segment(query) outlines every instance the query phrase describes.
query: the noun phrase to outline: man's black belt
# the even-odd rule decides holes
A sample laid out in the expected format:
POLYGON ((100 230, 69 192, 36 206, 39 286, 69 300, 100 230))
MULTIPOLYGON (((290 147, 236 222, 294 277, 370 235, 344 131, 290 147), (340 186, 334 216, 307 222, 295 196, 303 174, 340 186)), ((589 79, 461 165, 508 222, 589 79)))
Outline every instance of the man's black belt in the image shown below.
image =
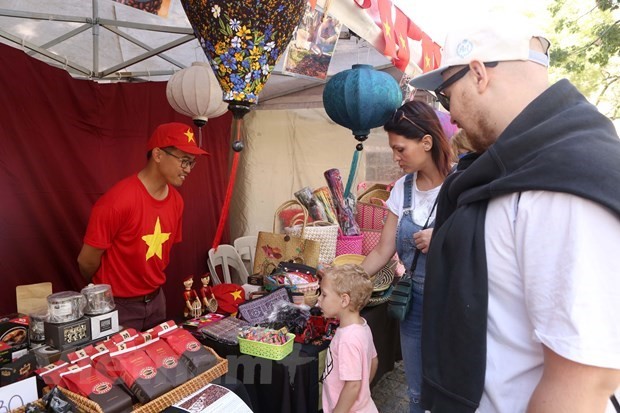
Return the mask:
POLYGON ((140 296, 132 297, 114 297, 115 300, 123 301, 142 302, 147 303, 153 300, 158 294, 159 293, 161 288, 160 287, 148 294, 140 296))

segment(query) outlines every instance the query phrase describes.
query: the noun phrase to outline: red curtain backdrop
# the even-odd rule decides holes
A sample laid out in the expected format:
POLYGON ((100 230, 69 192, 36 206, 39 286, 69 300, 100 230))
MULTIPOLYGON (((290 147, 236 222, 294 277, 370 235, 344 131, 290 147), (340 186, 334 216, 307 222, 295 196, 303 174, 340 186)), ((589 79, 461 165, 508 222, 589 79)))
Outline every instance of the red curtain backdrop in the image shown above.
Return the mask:
MULTIPOLYGON (((173 121, 192 123, 190 119, 175 112, 166 101, 165 82, 99 84, 89 80, 75 80, 66 72, 29 57, 20 50, 0 44, 0 107, 2 111, 0 129, 0 274, 3 286, 0 290, 0 315, 16 311, 15 286, 51 280, 54 292, 69 290, 80 291, 85 285, 76 263, 92 205, 111 186, 124 177, 139 171, 146 163, 146 142, 157 124, 173 121)), ((192 274, 197 278, 207 270, 207 253, 215 233, 227 184, 231 114, 227 114, 209 121, 203 129, 203 147, 212 155, 201 158, 180 191, 185 201, 183 241, 173 247, 170 265, 167 270, 168 280, 164 288, 168 301, 168 316, 173 317, 182 311, 183 278, 192 274)), ((223 242, 230 242, 226 234, 223 242)))

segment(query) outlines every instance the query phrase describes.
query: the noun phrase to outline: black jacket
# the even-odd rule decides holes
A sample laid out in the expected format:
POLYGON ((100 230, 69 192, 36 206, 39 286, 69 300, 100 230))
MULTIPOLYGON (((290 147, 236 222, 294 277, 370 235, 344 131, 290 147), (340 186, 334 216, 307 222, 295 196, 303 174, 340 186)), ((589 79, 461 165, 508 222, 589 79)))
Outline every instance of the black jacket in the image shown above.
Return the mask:
POLYGON ((597 111, 567 80, 562 80, 549 88, 529 105, 506 129, 492 146, 465 170, 450 181, 446 190, 450 199, 457 200, 457 208, 433 235, 427 259, 424 299, 422 348, 424 380, 422 394, 423 406, 434 413, 456 413, 475 412, 483 393, 486 363, 486 330, 488 293, 484 227, 487 204, 491 198, 510 193, 532 190, 541 190, 570 193, 596 202, 614 211, 620 219, 620 195, 617 188, 620 181, 620 141, 611 122, 597 111))

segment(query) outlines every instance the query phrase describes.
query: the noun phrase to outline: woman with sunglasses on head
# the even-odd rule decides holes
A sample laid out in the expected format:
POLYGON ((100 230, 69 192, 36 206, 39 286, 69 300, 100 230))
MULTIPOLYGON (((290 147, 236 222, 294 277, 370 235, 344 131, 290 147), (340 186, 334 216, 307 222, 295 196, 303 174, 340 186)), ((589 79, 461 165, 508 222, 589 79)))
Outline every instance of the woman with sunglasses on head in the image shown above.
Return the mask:
POLYGON ((451 168, 451 149, 434 109, 423 102, 411 101, 401 106, 384 126, 393 152, 393 158, 406 174, 396 182, 387 202, 389 212, 378 243, 361 264, 368 274, 375 274, 397 253, 406 269, 410 269, 415 260, 415 268, 412 279, 413 297, 405 318, 400 325, 401 347, 408 386, 411 413, 425 412, 419 405, 422 381, 421 338, 422 305, 426 256, 431 238, 436 208, 436 201, 440 188, 451 168))

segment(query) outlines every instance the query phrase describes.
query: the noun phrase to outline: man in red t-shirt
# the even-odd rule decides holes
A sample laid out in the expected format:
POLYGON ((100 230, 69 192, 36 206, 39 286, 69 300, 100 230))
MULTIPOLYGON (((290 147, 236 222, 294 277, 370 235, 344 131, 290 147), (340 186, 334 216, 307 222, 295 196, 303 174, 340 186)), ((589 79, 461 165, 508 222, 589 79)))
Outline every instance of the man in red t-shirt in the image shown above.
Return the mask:
POLYGON ((182 241, 182 217, 184 204, 179 192, 173 187, 180 187, 195 164, 196 156, 208 154, 197 146, 192 128, 182 123, 167 123, 157 127, 147 145, 147 165, 141 171, 118 182, 97 201, 93 208, 84 239, 84 243, 78 258, 79 269, 89 282, 111 285, 116 305, 119 312, 119 323, 126 328, 131 327, 141 331, 152 327, 166 320, 165 298, 161 287, 167 279, 164 270, 169 262, 170 250, 173 244, 182 241))

